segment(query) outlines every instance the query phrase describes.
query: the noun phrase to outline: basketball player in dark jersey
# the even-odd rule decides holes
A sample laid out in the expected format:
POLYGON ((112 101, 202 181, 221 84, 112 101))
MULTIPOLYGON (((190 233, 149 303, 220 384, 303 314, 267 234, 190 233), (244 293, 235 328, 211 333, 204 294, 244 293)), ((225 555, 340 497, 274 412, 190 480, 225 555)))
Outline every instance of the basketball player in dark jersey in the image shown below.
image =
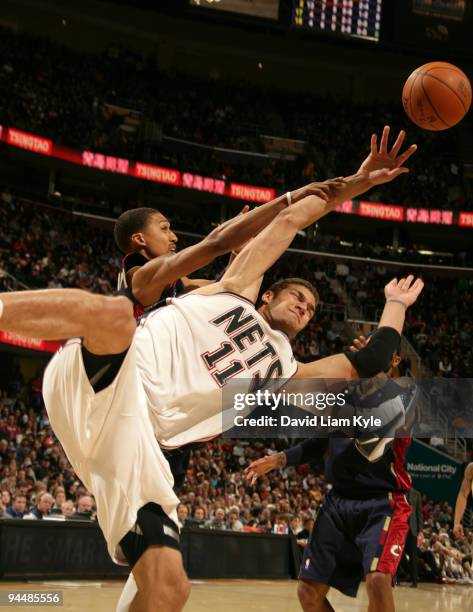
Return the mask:
MULTIPOLYGON (((394 354, 390 369, 369 380, 361 381, 352 395, 353 404, 357 410, 375 416, 380 405, 390 412, 390 420, 383 419, 383 437, 363 434, 355 439, 336 430, 324 438, 308 439, 286 451, 257 460, 246 469, 247 476, 253 484, 258 477, 276 468, 320 463, 325 456, 325 477, 333 488, 326 494, 304 552, 299 577, 298 596, 304 612, 328 612, 333 610, 326 597, 331 586, 347 595, 355 598, 361 581, 365 575, 370 612, 394 612, 392 586, 403 552, 411 509, 405 497, 411 486, 411 479, 405 467, 406 453, 411 441, 409 430, 415 417, 418 400, 416 385, 405 378, 393 380, 389 374, 400 362, 399 354, 394 354)), ((367 344, 362 337, 350 349, 355 352, 367 344)))

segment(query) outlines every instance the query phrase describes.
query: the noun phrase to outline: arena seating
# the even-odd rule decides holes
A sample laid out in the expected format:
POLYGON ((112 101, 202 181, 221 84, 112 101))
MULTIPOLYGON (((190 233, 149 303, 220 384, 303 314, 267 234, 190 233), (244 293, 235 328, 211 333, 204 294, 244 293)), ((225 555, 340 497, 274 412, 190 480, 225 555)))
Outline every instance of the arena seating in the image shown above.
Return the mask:
MULTIPOLYGON (((295 97, 285 92, 209 78, 205 79, 160 71, 151 60, 135 52, 116 46, 105 49, 101 55, 80 54, 46 39, 15 33, 2 27, 0 39, 2 62, 0 69, 0 123, 49 137, 56 143, 176 167, 185 167, 191 172, 283 189, 312 180, 353 173, 357 163, 368 150, 370 134, 366 132, 366 125, 377 126, 379 132, 387 122, 395 129, 410 128, 400 106, 381 106, 375 101, 359 106, 348 100, 319 98, 311 94, 295 97), (305 152, 292 161, 252 157, 251 153, 264 153, 263 135, 306 141, 305 152), (112 108, 117 106, 133 114, 133 119, 123 130, 122 121, 112 108), (151 141, 145 133, 151 124, 165 138, 151 141), (215 151, 214 146, 249 153, 237 156, 215 151), (175 138, 206 146, 204 150, 191 144, 175 146, 175 138)), ((459 144, 453 131, 434 135, 416 130, 415 137, 422 153, 413 164, 416 172, 396 184, 383 187, 383 198, 391 203, 465 210, 473 208, 473 202, 464 189, 459 144)))

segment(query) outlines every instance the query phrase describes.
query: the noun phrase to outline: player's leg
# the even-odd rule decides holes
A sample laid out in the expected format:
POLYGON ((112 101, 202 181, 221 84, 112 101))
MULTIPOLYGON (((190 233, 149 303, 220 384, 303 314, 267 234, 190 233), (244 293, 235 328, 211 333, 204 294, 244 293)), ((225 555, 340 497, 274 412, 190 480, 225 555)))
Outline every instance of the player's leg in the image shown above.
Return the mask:
POLYGON ((163 546, 152 546, 145 551, 133 568, 133 575, 138 588, 138 592, 129 608, 130 612, 151 612, 158 609, 163 612, 178 612, 183 608, 190 594, 190 586, 182 564, 182 557, 180 552, 171 548, 163 546))
POLYGON ((392 583, 392 576, 390 573, 372 572, 366 575, 366 587, 369 601, 368 612, 395 612, 392 583))
POLYGON ((129 579, 120 600, 117 612, 145 612, 158 609, 167 612, 176 612, 182 609, 189 595, 190 587, 183 565, 179 542, 179 528, 157 503, 148 503, 138 511, 135 528, 128 532, 120 542, 121 551, 131 566, 133 578, 129 579))
POLYGON ((356 537, 356 542, 362 554, 369 605, 368 612, 394 612, 394 601, 392 588, 399 564, 402 557, 406 538, 409 527, 408 522, 411 513, 411 509, 403 494, 396 493, 384 498, 365 499, 359 507, 359 521, 363 525, 356 537))
POLYGON ((123 353, 131 343, 135 327, 131 302, 123 297, 108 297, 94 294, 78 289, 53 289, 49 290, 27 291, 0 294, 0 329, 31 337, 49 340, 59 340, 82 336, 86 348, 92 353, 98 355, 123 353))
POLYGON ((323 504, 319 511, 312 531, 304 551, 299 574, 298 597, 304 612, 331 612, 333 609, 327 599, 328 589, 332 586, 350 596, 355 596, 362 575, 361 568, 343 565, 342 559, 350 560, 354 557, 352 549, 347 549, 347 539, 344 527, 343 517, 340 513, 340 499, 332 491, 326 495, 323 504))
POLYGON ((326 584, 319 583, 314 581, 304 580, 299 580, 298 589, 298 595, 299 601, 304 612, 334 612, 334 609, 328 601, 327 596, 330 587, 326 584))

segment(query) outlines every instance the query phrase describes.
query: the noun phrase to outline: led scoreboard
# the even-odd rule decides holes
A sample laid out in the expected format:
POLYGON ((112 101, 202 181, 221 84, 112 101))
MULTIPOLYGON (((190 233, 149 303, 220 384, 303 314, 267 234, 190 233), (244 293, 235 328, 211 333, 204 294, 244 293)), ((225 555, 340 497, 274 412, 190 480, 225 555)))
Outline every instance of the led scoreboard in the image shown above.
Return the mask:
POLYGON ((381 21, 381 10, 382 0, 293 0, 293 25, 325 32, 375 40, 379 40, 381 21))

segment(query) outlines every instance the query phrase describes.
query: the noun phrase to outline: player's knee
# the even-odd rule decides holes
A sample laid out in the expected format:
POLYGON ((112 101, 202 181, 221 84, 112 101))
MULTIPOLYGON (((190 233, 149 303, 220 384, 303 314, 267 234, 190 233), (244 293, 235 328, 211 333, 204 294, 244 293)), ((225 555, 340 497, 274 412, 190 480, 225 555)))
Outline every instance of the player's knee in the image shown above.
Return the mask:
POLYGON ((299 602, 304 610, 309 608, 321 602, 325 599, 327 588, 320 588, 321 585, 315 582, 305 581, 299 581, 297 590, 299 602))
POLYGON ((189 581, 184 574, 176 579, 175 575, 173 581, 159 584, 153 583, 150 587, 150 599, 154 601, 159 601, 164 609, 176 610, 177 611, 183 608, 189 597, 191 588, 189 581))
POLYGON ((377 599, 382 598, 391 590, 392 579, 390 575, 379 572, 370 572, 366 577, 366 586, 369 596, 377 599))

